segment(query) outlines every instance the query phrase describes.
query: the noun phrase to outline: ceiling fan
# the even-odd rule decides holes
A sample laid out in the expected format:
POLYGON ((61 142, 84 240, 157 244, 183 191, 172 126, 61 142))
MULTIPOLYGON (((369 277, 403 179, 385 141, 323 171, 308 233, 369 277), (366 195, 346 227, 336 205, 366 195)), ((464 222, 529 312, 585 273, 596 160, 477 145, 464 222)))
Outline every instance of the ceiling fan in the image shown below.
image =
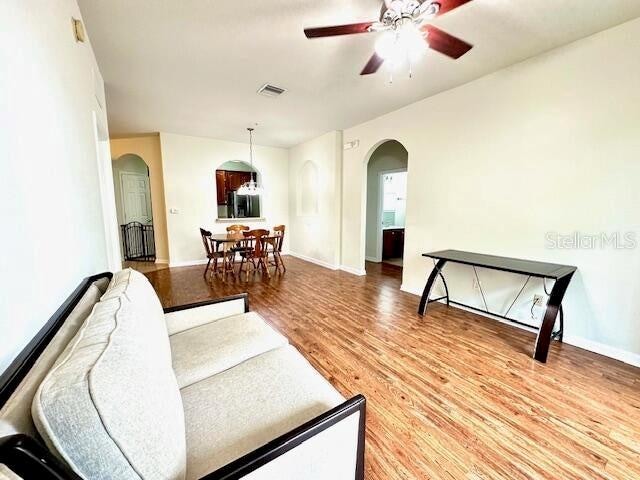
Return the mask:
POLYGON ((315 28, 308 28, 303 31, 308 39, 373 32, 384 32, 376 43, 376 50, 360 74, 367 75, 377 72, 385 61, 389 61, 396 65, 408 62, 410 67, 428 47, 457 60, 471 49, 472 45, 439 29, 428 22, 432 19, 471 1, 472 0, 385 0, 382 6, 380 20, 376 21, 315 28))

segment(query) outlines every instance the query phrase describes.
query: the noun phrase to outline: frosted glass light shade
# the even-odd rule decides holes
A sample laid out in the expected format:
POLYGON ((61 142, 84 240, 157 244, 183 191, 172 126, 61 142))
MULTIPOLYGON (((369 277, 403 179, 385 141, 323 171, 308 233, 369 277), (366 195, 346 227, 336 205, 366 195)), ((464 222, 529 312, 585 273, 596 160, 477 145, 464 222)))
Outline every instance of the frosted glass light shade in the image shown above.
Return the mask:
POLYGON ((262 188, 259 187, 255 181, 251 180, 251 181, 247 182, 240 186, 236 193, 239 195, 243 195, 256 196, 262 194, 262 188))
POLYGON ((394 67, 399 67, 407 62, 414 63, 418 61, 426 51, 428 47, 425 34, 414 23, 406 23, 397 30, 384 32, 378 39, 375 45, 376 54, 389 63, 394 67))

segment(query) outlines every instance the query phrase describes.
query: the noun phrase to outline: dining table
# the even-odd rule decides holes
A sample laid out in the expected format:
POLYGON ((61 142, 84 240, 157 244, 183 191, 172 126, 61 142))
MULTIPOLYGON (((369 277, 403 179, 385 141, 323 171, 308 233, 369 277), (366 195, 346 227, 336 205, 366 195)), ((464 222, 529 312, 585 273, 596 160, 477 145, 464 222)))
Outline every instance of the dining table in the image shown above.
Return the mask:
POLYGON ((224 245, 235 244, 247 238, 242 232, 226 232, 228 233, 212 234, 211 236, 211 240, 218 245, 224 245))
MULTIPOLYGON (((215 251, 220 251, 222 248, 223 256, 223 265, 221 273, 223 274, 223 278, 228 272, 235 276, 234 262, 235 256, 235 252, 231 252, 233 248, 237 248, 242 241, 254 239, 255 237, 246 235, 242 232, 226 232, 228 233, 212 234, 210 238, 214 246, 215 251)), ((261 241, 265 244, 269 243, 273 245, 273 241, 277 238, 275 236, 261 237, 261 241)), ((265 246, 263 251, 267 251, 265 246)))
POLYGON ((212 234, 210 238, 214 246, 214 250, 219 252, 222 247, 223 257, 223 261, 222 274, 230 273, 235 274, 234 267, 234 259, 235 255, 230 254, 232 248, 237 247, 240 242, 251 237, 247 237, 241 232, 227 232, 229 233, 212 234))

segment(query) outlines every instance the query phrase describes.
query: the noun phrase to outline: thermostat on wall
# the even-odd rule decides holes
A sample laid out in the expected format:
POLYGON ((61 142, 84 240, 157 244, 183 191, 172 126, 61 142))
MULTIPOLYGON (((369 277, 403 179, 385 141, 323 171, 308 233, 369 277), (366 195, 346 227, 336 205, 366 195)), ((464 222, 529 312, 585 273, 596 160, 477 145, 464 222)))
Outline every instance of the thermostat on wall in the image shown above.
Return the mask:
POLYGON ((84 27, 82 21, 78 19, 74 18, 72 18, 72 23, 73 31, 76 42, 84 43, 86 38, 84 27))
POLYGON ((344 144, 344 150, 348 150, 356 148, 359 146, 359 140, 355 140, 344 144))

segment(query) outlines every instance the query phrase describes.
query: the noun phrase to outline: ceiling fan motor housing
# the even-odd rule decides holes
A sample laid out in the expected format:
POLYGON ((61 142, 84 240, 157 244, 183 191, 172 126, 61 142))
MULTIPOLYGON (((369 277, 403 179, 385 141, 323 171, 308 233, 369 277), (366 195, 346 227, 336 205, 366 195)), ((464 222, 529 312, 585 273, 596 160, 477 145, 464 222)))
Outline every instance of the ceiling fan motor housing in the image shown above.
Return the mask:
POLYGON ((434 17, 440 11, 440 3, 428 0, 392 0, 394 1, 384 3, 382 7, 380 22, 387 27, 392 27, 397 25, 402 20, 406 19, 415 20, 434 17))

